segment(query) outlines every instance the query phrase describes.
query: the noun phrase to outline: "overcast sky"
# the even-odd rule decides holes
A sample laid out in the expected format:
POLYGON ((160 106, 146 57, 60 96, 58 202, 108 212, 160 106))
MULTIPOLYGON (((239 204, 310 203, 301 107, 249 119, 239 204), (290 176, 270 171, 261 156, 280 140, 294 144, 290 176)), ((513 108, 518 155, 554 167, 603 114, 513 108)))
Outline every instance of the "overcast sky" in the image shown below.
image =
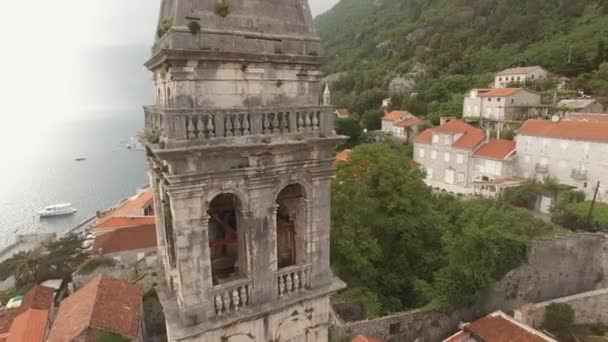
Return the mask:
MULTIPOLYGON (((91 94, 84 94, 83 91, 94 92, 94 87, 100 83, 90 78, 89 84, 83 83, 83 74, 90 71, 100 74, 116 72, 116 68, 98 64, 101 54, 113 51, 110 47, 122 46, 141 50, 142 60, 146 56, 154 38, 155 27, 161 0, 16 0, 2 5, 4 15, 2 20, 4 29, 2 43, 5 49, 0 54, 0 65, 4 65, 3 80, 0 84, 0 101, 3 105, 0 116, 10 116, 12 120, 19 120, 28 124, 42 124, 58 115, 66 115, 75 104, 82 105, 91 94), (82 51, 98 51, 92 58, 84 55, 82 51), (33 123, 31 117, 37 118, 33 123)), ((331 8, 338 0, 310 0, 311 8, 315 16, 331 8)), ((118 57, 140 67, 143 62, 120 52, 118 57)), ((112 84, 112 76, 108 76, 108 83, 112 84)), ((115 79, 114 84, 126 83, 115 79)))

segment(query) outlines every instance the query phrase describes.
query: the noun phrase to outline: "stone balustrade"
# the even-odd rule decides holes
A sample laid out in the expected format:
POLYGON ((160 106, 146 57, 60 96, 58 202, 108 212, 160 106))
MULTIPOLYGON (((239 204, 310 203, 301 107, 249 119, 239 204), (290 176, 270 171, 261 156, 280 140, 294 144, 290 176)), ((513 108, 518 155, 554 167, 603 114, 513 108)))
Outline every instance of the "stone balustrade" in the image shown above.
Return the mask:
POLYGON ((156 107, 145 107, 146 130, 148 134, 157 134, 161 141, 168 143, 211 143, 215 140, 226 138, 283 135, 297 135, 328 136, 333 134, 333 107, 319 106, 315 107, 276 108, 231 110, 197 110, 163 109, 156 107))
POLYGON ((232 312, 237 311, 243 307, 248 306, 251 301, 252 282, 249 280, 244 280, 236 283, 221 285, 211 291, 211 297, 215 306, 215 312, 217 316, 223 315, 232 312))
POLYGON ((311 268, 310 264, 305 266, 294 266, 279 270, 276 274, 276 280, 278 295, 278 297, 283 297, 295 293, 297 293, 310 288, 310 276, 311 268))

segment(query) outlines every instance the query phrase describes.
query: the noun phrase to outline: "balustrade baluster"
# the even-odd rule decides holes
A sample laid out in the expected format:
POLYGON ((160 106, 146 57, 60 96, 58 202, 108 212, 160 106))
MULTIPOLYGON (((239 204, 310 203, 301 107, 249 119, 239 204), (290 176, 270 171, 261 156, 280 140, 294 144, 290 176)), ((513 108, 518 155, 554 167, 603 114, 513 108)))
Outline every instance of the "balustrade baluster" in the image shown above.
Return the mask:
POLYGON ((303 115, 305 115, 301 112, 299 112, 297 113, 298 119, 297 123, 298 129, 298 131, 301 132, 305 130, 304 121, 303 115))
POLYGON ((313 129, 313 131, 317 131, 319 129, 319 125, 318 112, 314 112, 312 113, 313 117, 312 123, 313 129))
POLYGON ((280 133, 279 126, 280 125, 278 115, 280 114, 276 113, 275 113, 271 115, 273 115, 272 124, 272 132, 273 134, 280 133))
POLYGON ((235 310, 238 310, 241 304, 240 297, 240 295, 236 288, 232 293, 232 297, 233 303, 235 310))
POLYGON ((309 112, 306 112, 305 115, 305 129, 308 131, 312 131, 312 122, 311 117, 309 112))
POLYGON ((286 277, 286 291, 287 293, 291 293, 293 290, 293 283, 291 274, 288 274, 286 277))
POLYGON ((230 311, 231 305, 231 299, 228 293, 229 292, 225 292, 223 296, 223 300, 224 306, 226 312, 230 311))
POLYGON ((282 297, 284 295, 285 291, 285 283, 282 275, 281 277, 280 275, 279 280, 279 297, 282 297))
POLYGON ((281 129, 282 133, 289 133, 289 113, 287 112, 283 112, 282 115, 282 125, 281 129))
POLYGON ((208 137, 210 138, 214 138, 216 136, 215 132, 215 128, 213 122, 213 120, 211 116, 208 116, 207 121, 207 125, 206 125, 208 133, 208 137))
POLYGON ((191 117, 186 117, 187 123, 187 136, 188 140, 193 140, 197 138, 196 131, 196 129, 194 125, 193 118, 191 117))
POLYGON ((263 123, 263 130, 264 134, 269 134, 271 133, 270 126, 270 121, 268 116, 271 114, 265 113, 262 115, 264 116, 263 123))
POLYGON ((249 114, 244 114, 243 117, 243 135, 250 135, 251 132, 250 131, 249 114))
POLYGON ((240 115, 236 115, 234 116, 235 120, 235 126, 234 130, 235 132, 235 136, 240 136, 242 135, 241 126, 241 120, 240 122, 241 117, 240 115))
POLYGON ((221 315, 223 311, 223 301, 221 297, 222 296, 216 295, 215 298, 216 313, 217 315, 221 315))
POLYGON ((245 307, 248 303, 248 297, 247 290, 247 286, 242 286, 240 290, 240 294, 243 307, 244 305, 245 307))
POLYGON ((234 135, 233 130, 232 115, 228 114, 227 116, 226 114, 226 124, 225 122, 226 137, 231 137, 234 135))
POLYGON ((294 291, 296 291, 300 289, 300 279, 298 273, 300 272, 295 272, 293 278, 294 287, 294 291))

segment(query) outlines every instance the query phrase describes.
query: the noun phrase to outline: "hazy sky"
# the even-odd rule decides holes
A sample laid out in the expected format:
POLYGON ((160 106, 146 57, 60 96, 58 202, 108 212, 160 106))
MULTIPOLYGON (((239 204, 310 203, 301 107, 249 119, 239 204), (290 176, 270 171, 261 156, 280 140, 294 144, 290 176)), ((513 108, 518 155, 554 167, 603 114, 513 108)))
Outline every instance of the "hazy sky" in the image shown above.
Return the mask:
MULTIPOLYGON (((0 84, 0 100, 3 105, 0 111, 0 117, 28 126, 42 125, 56 118, 82 112, 82 106, 89 104, 87 99, 95 97, 94 92, 98 82, 92 77, 89 83, 83 82, 83 74, 88 70, 98 76, 108 72, 107 65, 96 63, 102 53, 90 55, 90 50, 110 53, 109 47, 116 46, 139 48, 142 56, 146 55, 153 40, 161 0, 18 0, 3 4, 3 51, 0 55, 0 63, 3 67, 3 80, 0 84), (83 50, 87 50, 89 55, 83 54, 83 50)), ((331 8, 338 0, 310 0, 313 15, 317 15, 331 8)), ((127 55, 121 56, 124 61, 122 67, 129 71, 131 66, 125 66, 127 62, 140 67, 143 61, 135 60, 127 55)), ((117 100, 112 96, 107 96, 108 105, 117 100)), ((147 74, 142 69, 142 79, 147 74)), ((104 80, 111 85, 112 80, 104 80)))

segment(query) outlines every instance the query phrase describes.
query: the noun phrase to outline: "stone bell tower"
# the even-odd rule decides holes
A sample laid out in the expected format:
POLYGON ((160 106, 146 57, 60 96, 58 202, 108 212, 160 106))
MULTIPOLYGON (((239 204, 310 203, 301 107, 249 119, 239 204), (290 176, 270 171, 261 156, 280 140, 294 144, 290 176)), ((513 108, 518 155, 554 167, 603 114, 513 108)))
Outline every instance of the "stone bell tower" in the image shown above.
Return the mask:
POLYGON ((153 74, 157 96, 155 105, 144 107, 150 182, 154 189, 158 239, 164 281, 159 290, 166 317, 170 341, 266 342, 271 341, 328 341, 329 296, 345 286, 330 270, 330 189, 333 147, 344 139, 336 135, 333 128, 333 108, 321 105, 319 44, 306 0, 163 0, 152 57, 146 64, 153 74))

